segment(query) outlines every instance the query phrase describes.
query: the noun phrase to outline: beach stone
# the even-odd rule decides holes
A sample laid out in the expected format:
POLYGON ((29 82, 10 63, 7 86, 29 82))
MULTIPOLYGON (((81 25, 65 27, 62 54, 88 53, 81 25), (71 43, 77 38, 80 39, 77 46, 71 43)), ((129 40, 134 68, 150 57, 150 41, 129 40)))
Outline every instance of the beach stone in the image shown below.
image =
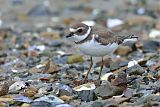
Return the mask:
POLYGON ((160 42, 151 40, 147 41, 144 41, 143 50, 145 52, 156 52, 157 50, 160 46, 160 42))
POLYGON ((108 81, 104 81, 106 82, 100 86, 96 88, 95 93, 99 96, 103 98, 108 98, 114 95, 118 95, 118 94, 122 93, 122 90, 120 90, 117 88, 116 87, 116 86, 111 85, 108 81))
POLYGON ((88 101, 86 102, 90 101, 93 101, 97 99, 97 97, 94 91, 95 90, 83 90, 79 92, 78 91, 78 95, 82 101, 88 101))
POLYGON ((126 72, 130 75, 141 75, 146 72, 145 71, 143 68, 144 67, 142 67, 138 64, 136 65, 135 65, 127 69, 126 72))
POLYGON ((36 101, 30 104, 32 105, 30 106, 35 107, 51 107, 51 103, 44 101, 36 101))
POLYGON ((116 49, 115 54, 122 55, 122 56, 127 55, 132 52, 132 48, 131 48, 128 46, 119 46, 117 50, 116 49))
POLYGON ((81 63, 85 60, 83 60, 83 56, 79 55, 71 55, 73 56, 69 56, 67 62, 69 64, 77 63, 81 63))

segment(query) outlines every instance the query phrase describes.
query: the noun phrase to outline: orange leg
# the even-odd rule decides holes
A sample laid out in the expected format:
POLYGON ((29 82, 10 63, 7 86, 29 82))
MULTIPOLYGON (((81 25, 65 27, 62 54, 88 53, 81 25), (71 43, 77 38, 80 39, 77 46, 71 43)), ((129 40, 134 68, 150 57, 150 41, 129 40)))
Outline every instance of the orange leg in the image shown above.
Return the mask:
POLYGON ((99 75, 98 80, 100 80, 102 71, 103 70, 104 60, 103 62, 103 58, 102 56, 101 66, 100 67, 100 71, 99 75))
POLYGON ((84 82, 86 82, 88 78, 88 76, 90 72, 93 65, 92 55, 91 57, 90 55, 90 64, 89 69, 84 79, 84 82))

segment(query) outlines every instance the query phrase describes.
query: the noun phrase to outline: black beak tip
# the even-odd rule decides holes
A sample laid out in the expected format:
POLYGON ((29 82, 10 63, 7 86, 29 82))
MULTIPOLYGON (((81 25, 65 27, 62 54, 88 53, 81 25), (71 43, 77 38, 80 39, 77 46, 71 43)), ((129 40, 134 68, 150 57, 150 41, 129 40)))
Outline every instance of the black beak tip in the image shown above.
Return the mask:
POLYGON ((72 36, 72 34, 69 34, 65 37, 68 38, 72 36))

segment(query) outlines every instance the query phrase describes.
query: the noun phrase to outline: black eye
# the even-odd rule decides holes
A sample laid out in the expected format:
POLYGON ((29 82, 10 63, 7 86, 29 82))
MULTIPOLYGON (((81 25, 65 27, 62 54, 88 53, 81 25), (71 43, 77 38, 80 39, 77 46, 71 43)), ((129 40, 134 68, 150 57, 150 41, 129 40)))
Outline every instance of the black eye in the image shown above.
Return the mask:
POLYGON ((78 29, 78 31, 76 32, 80 33, 84 30, 82 29, 78 29))

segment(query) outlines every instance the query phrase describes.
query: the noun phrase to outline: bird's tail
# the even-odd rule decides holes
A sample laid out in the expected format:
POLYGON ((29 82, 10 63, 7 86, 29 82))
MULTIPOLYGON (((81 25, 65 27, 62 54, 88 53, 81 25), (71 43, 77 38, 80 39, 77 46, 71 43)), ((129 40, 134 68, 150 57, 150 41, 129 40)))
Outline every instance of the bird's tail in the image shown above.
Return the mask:
POLYGON ((123 43, 128 42, 136 42, 138 40, 138 36, 134 35, 130 35, 123 38, 123 43))

